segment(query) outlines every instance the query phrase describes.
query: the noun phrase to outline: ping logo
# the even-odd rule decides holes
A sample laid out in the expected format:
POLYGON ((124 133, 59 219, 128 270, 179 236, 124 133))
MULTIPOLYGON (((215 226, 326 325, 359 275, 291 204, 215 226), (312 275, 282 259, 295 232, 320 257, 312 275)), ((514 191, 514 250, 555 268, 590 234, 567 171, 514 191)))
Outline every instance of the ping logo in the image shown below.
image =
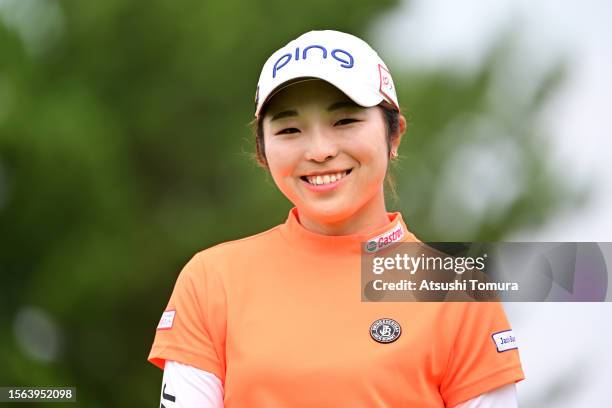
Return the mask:
POLYGON ((492 338, 496 346, 498 352, 504 352, 510 350, 517 349, 518 347, 515 336, 512 329, 503 331, 492 334, 492 338))
POLYGON ((404 230, 401 223, 397 223, 394 227, 382 234, 373 238, 369 239, 365 246, 365 250, 369 253, 372 253, 387 247, 396 242, 400 241, 404 238, 405 234, 404 230))
POLYGON ((370 336, 376 341, 384 344, 393 342, 399 338, 401 334, 401 328, 398 322, 393 319, 387 318, 382 318, 373 322, 370 327, 370 336))
MULTIPOLYGON (((277 59, 272 70, 272 77, 275 78, 279 70, 292 61, 307 60, 311 54, 315 52, 320 55, 321 55, 322 59, 327 59, 328 55, 328 49, 321 45, 314 44, 306 47, 300 52, 300 48, 297 46, 293 52, 284 54, 277 59), (314 49, 321 50, 317 53, 314 49)), ((339 48, 331 49, 330 55, 332 59, 339 63, 340 67, 348 69, 352 68, 354 65, 354 58, 349 52, 339 48)))

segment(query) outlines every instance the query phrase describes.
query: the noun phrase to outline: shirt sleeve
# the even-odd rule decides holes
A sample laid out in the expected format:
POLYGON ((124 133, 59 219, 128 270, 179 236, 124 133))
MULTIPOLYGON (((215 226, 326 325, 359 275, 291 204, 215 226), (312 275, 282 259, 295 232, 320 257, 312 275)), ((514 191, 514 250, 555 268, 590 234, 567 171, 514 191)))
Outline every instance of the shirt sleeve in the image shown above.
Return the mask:
POLYGON ((167 360, 171 360, 192 366, 214 374, 223 382, 225 373, 225 333, 226 317, 224 294, 219 281, 207 273, 201 253, 198 253, 187 263, 180 273, 170 299, 157 328, 154 341, 148 359, 152 363, 163 369, 167 360))
POLYGON ((166 361, 164 372, 160 401, 160 408, 191 408, 195 407, 208 408, 223 408, 224 404, 223 397, 223 388, 220 379, 213 374, 196 368, 173 361, 166 361))
POLYGON ((511 329, 501 302, 465 302, 461 314, 457 315, 458 323, 445 373, 440 386, 440 392, 445 402, 446 406, 451 407, 507 384, 514 384, 524 378, 517 346, 516 338, 511 329))
POLYGON ((451 408, 517 408, 518 406, 515 384, 507 384, 492 391, 482 394, 475 398, 469 400, 451 408))

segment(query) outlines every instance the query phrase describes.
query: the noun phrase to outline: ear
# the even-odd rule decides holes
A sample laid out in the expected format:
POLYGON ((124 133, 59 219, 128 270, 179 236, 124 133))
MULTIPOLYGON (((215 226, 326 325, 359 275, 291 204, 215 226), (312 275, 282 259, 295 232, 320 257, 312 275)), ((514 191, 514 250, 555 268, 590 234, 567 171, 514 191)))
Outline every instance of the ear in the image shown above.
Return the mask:
POLYGON ((402 137, 406 130, 407 124, 405 117, 401 114, 399 114, 398 121, 398 125, 397 136, 392 139, 391 146, 391 157, 397 157, 398 148, 401 142, 402 137))

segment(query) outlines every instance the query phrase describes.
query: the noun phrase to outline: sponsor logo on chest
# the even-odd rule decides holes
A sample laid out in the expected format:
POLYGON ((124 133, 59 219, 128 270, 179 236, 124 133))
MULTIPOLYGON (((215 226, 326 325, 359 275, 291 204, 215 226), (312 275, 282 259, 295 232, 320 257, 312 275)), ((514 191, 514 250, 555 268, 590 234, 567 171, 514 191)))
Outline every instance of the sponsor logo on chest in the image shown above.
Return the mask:
POLYGON ((370 327, 370 336, 376 341, 383 344, 392 342, 396 340, 401 334, 401 328, 399 324, 396 320, 388 318, 381 318, 373 322, 370 327))

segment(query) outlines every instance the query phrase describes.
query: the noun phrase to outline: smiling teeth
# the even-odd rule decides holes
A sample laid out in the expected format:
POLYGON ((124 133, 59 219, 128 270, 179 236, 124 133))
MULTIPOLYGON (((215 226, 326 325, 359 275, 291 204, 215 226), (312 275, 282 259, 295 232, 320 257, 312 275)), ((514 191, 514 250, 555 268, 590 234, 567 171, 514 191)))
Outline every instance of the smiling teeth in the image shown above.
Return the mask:
POLYGON ((328 174, 321 176, 308 176, 306 177, 309 183, 313 185, 320 185, 329 184, 339 180, 348 174, 345 170, 344 172, 341 172, 333 174, 328 174))

